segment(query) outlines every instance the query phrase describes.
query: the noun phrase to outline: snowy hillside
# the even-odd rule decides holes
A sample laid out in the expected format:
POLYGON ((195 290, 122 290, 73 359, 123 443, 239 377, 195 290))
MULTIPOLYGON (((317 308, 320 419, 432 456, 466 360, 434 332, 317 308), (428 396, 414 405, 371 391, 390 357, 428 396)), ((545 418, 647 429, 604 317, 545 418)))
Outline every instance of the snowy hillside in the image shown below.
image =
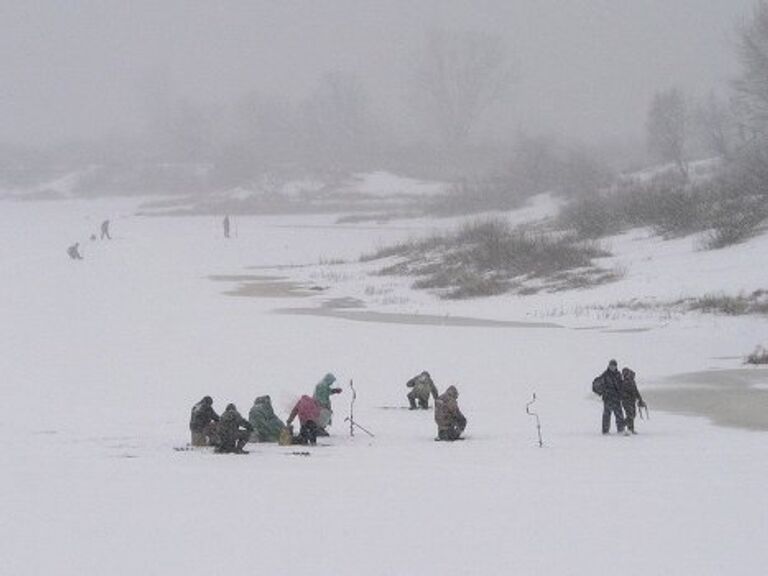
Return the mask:
MULTIPOLYGON (((587 290, 453 302, 410 288, 411 279, 379 276, 357 257, 379 247, 455 226, 461 219, 396 221, 383 225, 335 225, 337 215, 236 217, 237 237, 225 241, 217 218, 136 217, 136 200, 63 201, 54 203, 3 203, 0 210, 0 379, 6 415, 0 423, 5 438, 0 489, 0 551, 5 573, 16 575, 200 575, 214 572, 360 575, 567 574, 760 574, 768 558, 765 546, 768 460, 767 370, 743 368, 743 357, 766 338, 766 319, 615 307, 633 299, 662 303, 721 291, 731 294, 768 287, 768 271, 760 265, 768 245, 768 236, 720 251, 698 252, 695 237, 666 242, 639 229, 609 240, 612 257, 604 264, 624 269, 622 280, 587 290), (231 401, 245 414, 256 396, 270 394, 280 417, 329 370, 346 388, 334 401, 335 415, 330 437, 308 452, 267 444, 251 445, 247 457, 173 450, 187 445, 189 408, 208 393, 219 411, 231 401), (635 370, 652 419, 639 422, 637 437, 600 435, 601 406, 589 386, 611 357, 635 370), (433 414, 383 408, 406 406, 406 380, 428 369, 441 390, 456 384, 469 424, 465 443, 436 443, 433 414), (759 415, 748 431, 737 419, 724 428, 713 423, 729 386, 739 387, 734 411, 759 415), (358 390, 355 418, 377 436, 348 436, 349 379, 358 390), (546 448, 537 448, 535 424, 524 408, 535 391, 546 448), (112 219, 113 241, 87 241, 104 218, 112 219), (79 240, 85 260, 69 261, 64 249, 79 240)), ((552 199, 542 198, 508 218, 516 223, 545 217, 553 212, 552 199)))
POLYGON ((322 177, 297 179, 272 177, 230 189, 226 188, 204 194, 183 195, 169 200, 150 200, 142 207, 145 212, 156 214, 211 214, 230 213, 234 214, 293 213, 384 213, 388 214, 411 211, 423 206, 425 202, 446 193, 448 186, 444 183, 418 180, 380 171, 347 175, 326 175, 322 177))

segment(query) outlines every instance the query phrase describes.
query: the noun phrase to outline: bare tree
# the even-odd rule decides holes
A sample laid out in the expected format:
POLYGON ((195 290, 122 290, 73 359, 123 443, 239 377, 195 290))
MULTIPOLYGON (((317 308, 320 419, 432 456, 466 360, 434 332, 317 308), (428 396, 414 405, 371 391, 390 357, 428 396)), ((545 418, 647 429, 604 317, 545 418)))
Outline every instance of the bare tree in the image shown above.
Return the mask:
POLYGON ((501 95, 510 82, 512 77, 505 49, 500 37, 478 33, 455 33, 444 30, 435 30, 428 36, 424 52, 416 65, 416 86, 421 97, 420 102, 432 118, 441 135, 450 146, 460 146, 465 144, 478 119, 501 95))
POLYGON ((768 136, 768 3, 761 0, 755 6, 752 19, 741 29, 738 45, 739 55, 742 67, 742 74, 735 84, 740 122, 740 127, 746 139, 768 136))
POLYGON ((647 121, 647 134, 649 150, 658 160, 674 164, 686 179, 688 175, 688 168, 685 154, 688 135, 688 115, 686 101, 681 91, 675 87, 667 90, 656 93, 649 109, 647 121))
POLYGON ((728 161, 732 154, 735 124, 731 107, 725 102, 717 98, 712 92, 705 100, 697 104, 694 116, 697 132, 703 147, 706 151, 728 161))
POLYGON ((322 75, 315 90, 303 104, 302 116, 303 128, 308 139, 310 148, 315 151, 327 151, 339 160, 344 156, 359 154, 364 146, 370 121, 367 95, 362 83, 356 74, 334 71, 322 75))
POLYGON ((174 102, 158 105, 150 112, 151 122, 147 129, 147 133, 151 146, 157 149, 162 158, 166 161, 175 162, 197 162, 204 161, 210 157, 213 147, 212 142, 214 119, 215 115, 211 108, 185 99, 180 99, 174 102))
POLYGON ((218 127, 219 132, 214 176, 216 184, 223 186, 246 185, 258 187, 265 174, 287 164, 295 158, 299 133, 295 109, 289 102, 266 96, 255 91, 251 91, 238 97, 227 110, 218 127))

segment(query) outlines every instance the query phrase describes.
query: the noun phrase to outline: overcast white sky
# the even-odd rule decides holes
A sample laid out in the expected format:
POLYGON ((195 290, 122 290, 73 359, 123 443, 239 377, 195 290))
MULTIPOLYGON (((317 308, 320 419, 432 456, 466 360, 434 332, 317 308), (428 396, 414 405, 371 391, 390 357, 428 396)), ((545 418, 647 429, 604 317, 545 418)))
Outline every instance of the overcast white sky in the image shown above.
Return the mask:
POLYGON ((410 110, 401 106, 404 75, 425 32, 434 27, 489 32, 502 36, 517 67, 517 83, 504 105, 503 121, 509 126, 588 139, 640 133, 649 98, 655 90, 675 84, 699 94, 726 84, 737 71, 732 47, 735 26, 748 15, 754 0, 326 0, 222 1, 208 0, 54 1, 0 0, 0 141, 40 144, 119 131, 136 131, 144 124, 152 102, 182 98, 216 104, 228 102, 249 90, 296 99, 309 90, 319 75, 328 70, 354 70, 362 76, 376 100, 406 118, 410 110))

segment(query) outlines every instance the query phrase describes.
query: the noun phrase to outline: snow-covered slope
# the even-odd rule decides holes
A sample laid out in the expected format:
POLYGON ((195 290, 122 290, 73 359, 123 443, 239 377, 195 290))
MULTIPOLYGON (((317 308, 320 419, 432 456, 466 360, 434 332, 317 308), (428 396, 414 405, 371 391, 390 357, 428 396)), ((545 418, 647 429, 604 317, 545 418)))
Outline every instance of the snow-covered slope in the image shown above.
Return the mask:
POLYGON ((207 218, 135 218, 129 201, 5 203, 0 208, 0 383, 4 407, 0 515, 0 555, 5 573, 17 575, 209 574, 213 571, 345 575, 574 574, 759 574, 768 559, 765 545, 768 455, 764 434, 714 426, 702 418, 659 412, 649 388, 678 373, 740 367, 740 357, 765 337, 765 320, 692 315, 671 319, 579 316, 579 307, 644 296, 658 297, 765 286, 764 270, 753 264, 765 247, 765 239, 716 253, 694 252, 689 241, 666 243, 634 233, 611 240, 618 264, 628 267, 624 281, 589 291, 451 303, 405 289, 405 281, 369 277, 360 265, 317 264, 338 257, 354 259, 361 253, 451 223, 420 221, 380 226, 334 226, 331 216, 237 218, 238 239, 222 240, 218 220, 207 218), (334 397, 336 414, 331 437, 305 457, 274 445, 255 445, 247 457, 173 451, 187 442, 189 409, 204 393, 213 395, 218 410, 232 400, 245 413, 255 397, 269 392, 281 416, 329 370, 358 388, 356 418, 377 436, 348 438, 344 421, 350 392, 334 397), (600 436, 601 405, 591 397, 590 382, 612 356, 636 369, 651 406, 651 421, 639 424, 639 437, 600 436), (367 322, 304 314, 274 314, 274 308, 319 306, 324 299, 355 295, 377 311, 557 322, 564 327, 496 327, 367 322), (431 414, 379 408, 405 405, 405 380, 426 368, 441 389, 456 383, 470 424, 466 443, 435 443, 431 414), (329 290, 306 298, 228 297, 232 286, 209 275, 286 275, 329 290), (523 408, 536 391, 546 447, 536 448, 534 424, 523 408), (112 218, 113 242, 84 241, 106 217, 112 218), (68 261, 64 248, 76 239, 83 241, 84 261, 68 261))

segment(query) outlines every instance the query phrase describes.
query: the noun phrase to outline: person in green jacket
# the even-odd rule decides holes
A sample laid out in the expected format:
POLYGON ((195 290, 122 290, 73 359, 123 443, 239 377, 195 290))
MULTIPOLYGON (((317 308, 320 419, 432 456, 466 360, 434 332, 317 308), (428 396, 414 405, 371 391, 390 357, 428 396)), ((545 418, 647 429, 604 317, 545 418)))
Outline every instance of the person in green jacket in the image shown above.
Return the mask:
POLYGON ((325 428, 331 424, 332 413, 331 396, 342 392, 341 388, 332 386, 336 382, 336 378, 332 373, 328 373, 323 378, 315 387, 313 398, 318 403, 321 408, 321 415, 319 424, 320 428, 319 435, 328 435, 325 428))
POLYGON ((271 403, 271 399, 269 395, 265 395, 256 398, 249 412, 249 421, 254 428, 251 437, 251 442, 278 442, 281 431, 285 428, 285 424, 276 416, 271 403))

